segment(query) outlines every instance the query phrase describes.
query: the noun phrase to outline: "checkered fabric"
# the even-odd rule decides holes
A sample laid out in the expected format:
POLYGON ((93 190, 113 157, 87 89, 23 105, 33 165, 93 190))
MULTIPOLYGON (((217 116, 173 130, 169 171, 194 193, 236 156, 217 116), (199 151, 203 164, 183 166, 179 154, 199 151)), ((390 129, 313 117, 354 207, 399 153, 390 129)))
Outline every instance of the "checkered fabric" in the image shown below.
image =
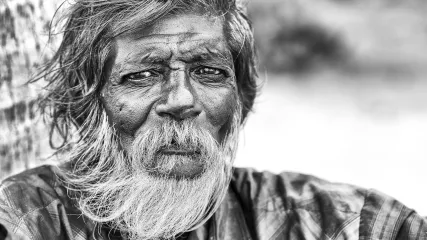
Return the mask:
MULTIPOLYGON (((268 172, 257 172, 253 170, 236 168, 226 197, 214 216, 200 228, 185 234, 181 237, 192 240, 237 239, 269 240, 282 239, 295 240, 326 239, 330 240, 353 239, 367 240, 388 239, 410 240, 427 239, 427 222, 415 212, 394 199, 374 190, 368 190, 345 184, 330 183, 312 176, 294 173, 273 174, 268 172)), ((91 221, 81 214, 73 200, 68 197, 67 192, 58 179, 61 175, 57 168, 52 166, 42 166, 11 177, 3 181, 0 187, 0 239, 29 239, 33 240, 64 239, 82 240, 91 239, 126 239, 126 235, 91 221)))

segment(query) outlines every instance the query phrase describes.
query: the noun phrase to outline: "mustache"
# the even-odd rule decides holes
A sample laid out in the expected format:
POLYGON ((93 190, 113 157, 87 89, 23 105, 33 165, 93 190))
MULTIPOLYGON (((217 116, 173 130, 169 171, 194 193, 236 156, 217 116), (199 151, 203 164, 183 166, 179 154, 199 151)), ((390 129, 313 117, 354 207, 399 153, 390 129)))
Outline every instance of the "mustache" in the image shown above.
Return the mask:
POLYGON ((210 157, 217 152, 220 145, 212 136, 209 131, 200 127, 193 119, 179 121, 167 119, 157 125, 149 128, 136 136, 130 151, 131 164, 136 164, 134 167, 138 169, 146 169, 148 173, 164 172, 163 176, 167 175, 177 164, 186 159, 191 159, 203 168, 202 174, 205 169, 209 167, 211 163, 209 161, 210 157))
MULTIPOLYGON (((164 120, 163 122, 155 126, 151 127, 145 131, 139 134, 135 138, 134 145, 141 146, 141 142, 152 143, 150 147, 159 150, 170 148, 173 149, 182 149, 195 150, 199 148, 203 148, 206 142, 206 137, 211 135, 209 131, 202 128, 193 120, 184 120, 180 121, 172 120, 164 120)), ((219 144, 214 140, 217 145, 219 144)))

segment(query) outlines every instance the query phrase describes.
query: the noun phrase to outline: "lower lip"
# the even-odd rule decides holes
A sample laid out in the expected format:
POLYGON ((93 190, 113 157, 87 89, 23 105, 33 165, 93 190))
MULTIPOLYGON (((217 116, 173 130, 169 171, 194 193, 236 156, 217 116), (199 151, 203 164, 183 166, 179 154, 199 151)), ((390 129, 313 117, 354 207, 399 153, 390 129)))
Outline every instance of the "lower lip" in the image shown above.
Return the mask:
POLYGON ((160 151, 161 154, 170 155, 194 155, 199 153, 196 151, 179 150, 178 150, 164 150, 160 151))
POLYGON ((161 175, 174 178, 185 178, 190 179, 197 178, 204 171, 205 165, 203 161, 201 161, 201 155, 200 151, 175 149, 166 149, 164 148, 158 152, 158 157, 162 157, 162 161, 167 161, 173 164, 173 168, 166 171, 161 170, 161 164, 165 164, 165 162, 158 162, 154 160, 149 168, 161 175))

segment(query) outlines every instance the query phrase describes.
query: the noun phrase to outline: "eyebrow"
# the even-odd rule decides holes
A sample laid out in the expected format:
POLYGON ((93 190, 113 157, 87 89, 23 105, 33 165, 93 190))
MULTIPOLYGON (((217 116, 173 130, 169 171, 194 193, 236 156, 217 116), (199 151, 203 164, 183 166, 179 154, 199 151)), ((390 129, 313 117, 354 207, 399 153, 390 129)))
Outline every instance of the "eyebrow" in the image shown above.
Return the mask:
POLYGON ((145 55, 140 58, 138 58, 138 63, 147 63, 159 64, 163 64, 167 63, 167 60, 170 59, 171 56, 167 57, 166 58, 158 55, 155 55, 152 51, 145 54, 145 55))
POLYGON ((231 59, 231 57, 227 57, 224 53, 220 52, 214 52, 207 48, 207 51, 199 52, 201 51, 189 51, 189 54, 187 55, 193 55, 187 60, 188 59, 183 59, 183 61, 195 62, 212 61, 212 60, 219 61, 224 64, 228 64, 232 62, 231 59))
MULTIPOLYGON (((231 56, 217 49, 212 49, 206 46, 198 49, 191 49, 187 51, 181 51, 181 55, 178 59, 184 62, 190 63, 193 62, 214 61, 218 61, 225 65, 229 65, 232 61, 231 56)), ((167 64, 171 57, 172 57, 172 53, 166 55, 164 52, 157 48, 152 48, 141 57, 133 58, 129 61, 141 64, 145 63, 156 64, 167 64)))

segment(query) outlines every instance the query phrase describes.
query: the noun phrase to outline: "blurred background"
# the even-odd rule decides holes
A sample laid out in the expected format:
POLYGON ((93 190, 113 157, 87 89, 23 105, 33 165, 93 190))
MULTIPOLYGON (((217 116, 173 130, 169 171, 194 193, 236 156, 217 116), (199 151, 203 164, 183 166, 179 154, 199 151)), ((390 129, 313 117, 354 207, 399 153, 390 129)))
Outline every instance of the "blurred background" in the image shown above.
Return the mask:
MULTIPOLYGON (((235 166, 275 172, 290 171, 307 173, 332 181, 349 183, 367 188, 374 188, 394 197, 427 217, 426 167, 427 157, 427 36, 427 2, 423 0, 279 0, 273 1, 253 0, 248 3, 248 13, 253 22, 260 57, 260 80, 263 84, 263 89, 243 130, 235 166)), ((25 84, 35 67, 50 58, 59 40, 54 37, 52 44, 47 45, 49 22, 61 2, 50 0, 0 0, 0 179, 29 167, 44 163, 51 152, 49 148, 47 127, 41 122, 34 100, 41 91, 41 85, 25 84)))

